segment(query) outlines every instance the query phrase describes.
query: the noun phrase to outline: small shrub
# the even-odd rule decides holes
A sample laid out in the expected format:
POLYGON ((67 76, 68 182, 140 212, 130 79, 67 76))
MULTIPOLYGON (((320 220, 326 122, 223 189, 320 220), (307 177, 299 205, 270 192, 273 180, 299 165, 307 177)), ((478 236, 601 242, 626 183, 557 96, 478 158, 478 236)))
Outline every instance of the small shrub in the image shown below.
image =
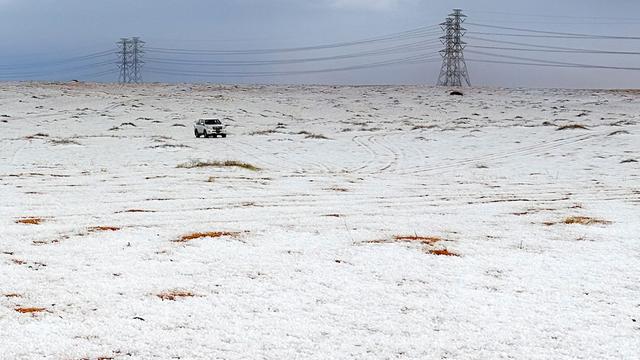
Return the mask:
POLYGON ((433 236, 426 236, 428 237, 414 235, 404 236, 397 235, 393 237, 395 241, 404 242, 418 242, 427 245, 432 245, 443 240, 442 238, 433 236))
POLYGON ((108 226, 93 226, 95 227, 91 227, 87 230, 90 232, 102 232, 109 231, 113 232, 121 230, 122 229, 118 227, 108 226))
POLYGON ((305 138, 310 139, 326 139, 324 140, 330 139, 324 135, 320 134, 307 134, 305 137, 305 138))
POLYGON ((564 125, 557 128, 558 131, 563 130, 576 129, 580 129, 587 130, 589 129, 585 126, 580 124, 570 124, 568 125, 564 125))
POLYGON ((229 236, 233 237, 239 234, 236 232, 195 232, 197 233, 192 233, 181 236, 179 240, 175 240, 172 242, 183 243, 188 242, 196 239, 205 238, 217 238, 225 236, 229 236))
POLYGON ((175 301, 180 298, 193 297, 196 295, 189 291, 176 290, 172 290, 170 291, 166 291, 156 295, 158 297, 164 301, 165 300, 171 301, 175 301))
POLYGON ((581 216, 572 216, 564 219, 563 222, 565 224, 570 224, 593 225, 604 225, 611 224, 611 222, 606 220, 598 219, 589 217, 581 216))
POLYGON ((629 134, 629 132, 625 130, 617 130, 619 131, 615 131, 607 135, 610 136, 621 135, 625 134, 629 134))
POLYGON ((189 162, 177 165, 177 168, 191 169, 193 168, 216 167, 237 167, 252 171, 257 171, 261 170, 261 169, 251 164, 243 162, 231 160, 223 161, 198 161, 194 160, 189 162))
POLYGON ((47 308, 33 307, 18 307, 14 309, 17 312, 24 314, 30 314, 39 313, 47 310, 45 309, 47 308))
POLYGON ((252 136, 257 135, 267 135, 271 134, 278 133, 278 131, 273 129, 269 129, 265 130, 261 130, 252 132, 247 135, 250 135, 252 136))
POLYGON ((25 217, 27 218, 22 218, 15 221, 16 223, 23 224, 36 225, 40 224, 44 221, 42 218, 34 217, 25 217))
POLYGON ((49 142, 50 143, 54 145, 82 145, 79 142, 71 139, 50 139, 49 142))
POLYGON ((458 257, 459 255, 446 249, 433 249, 428 251, 429 254, 440 256, 453 256, 458 257))
POLYGON ((349 190, 345 188, 339 187, 330 187, 332 188, 328 188, 325 190, 340 192, 349 192, 349 190))
POLYGON ((49 135, 45 133, 37 133, 32 135, 26 136, 23 138, 29 140, 33 139, 49 137, 49 135))

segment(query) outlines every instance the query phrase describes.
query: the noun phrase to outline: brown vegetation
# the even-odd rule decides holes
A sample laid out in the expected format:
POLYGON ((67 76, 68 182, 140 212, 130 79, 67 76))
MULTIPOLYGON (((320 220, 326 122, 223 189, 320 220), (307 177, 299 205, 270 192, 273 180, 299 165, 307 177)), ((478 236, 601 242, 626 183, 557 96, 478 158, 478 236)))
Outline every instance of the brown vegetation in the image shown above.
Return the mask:
POLYGON ((108 226, 93 226, 95 227, 91 227, 87 230, 90 232, 97 232, 112 231, 112 232, 121 230, 122 229, 118 227, 108 226))
POLYGON ((181 236, 180 239, 172 241, 175 242, 182 243, 197 239, 204 238, 216 238, 226 236, 236 237, 239 233, 235 232, 195 232, 197 233, 192 233, 181 236))
POLYGON ((590 225, 594 225, 598 224, 602 225, 611 224, 611 222, 606 220, 598 219, 589 217, 581 216, 572 216, 564 219, 563 222, 565 224, 573 224, 590 225))
POLYGON ((570 124, 568 125, 564 125, 557 128, 557 130, 561 130, 576 129, 580 129, 587 130, 589 129, 585 126, 580 124, 570 124))
POLYGON ((402 236, 397 235, 393 237, 395 241, 404 242, 418 242, 427 245, 432 245, 443 240, 442 238, 433 236, 418 236, 416 235, 402 236))
POLYGON ((441 256, 454 256, 458 257, 459 255, 446 249, 433 249, 428 251, 429 254, 441 256))
POLYGON ((37 217, 26 217, 17 220, 14 222, 21 224, 25 224, 36 225, 41 224, 44 220, 44 219, 37 217))
POLYGON ((257 171, 261 169, 251 164, 243 162, 231 160, 225 161, 192 161, 178 165, 177 168, 182 168, 189 169, 193 168, 214 167, 237 167, 253 171, 257 171))
POLYGON ((419 243, 425 245, 433 245, 441 241, 445 241, 442 238, 434 236, 429 236, 407 235, 394 235, 391 240, 386 239, 378 240, 372 240, 365 242, 367 243, 376 244, 398 242, 415 243, 419 243))
POLYGON ((196 295, 189 291, 177 290, 169 290, 171 291, 166 291, 156 295, 158 297, 163 300, 174 301, 180 298, 190 297, 194 297, 196 295))
POLYGON ((17 312, 24 314, 32 314, 41 312, 46 311, 46 308, 32 307, 20 307, 13 309, 17 312))

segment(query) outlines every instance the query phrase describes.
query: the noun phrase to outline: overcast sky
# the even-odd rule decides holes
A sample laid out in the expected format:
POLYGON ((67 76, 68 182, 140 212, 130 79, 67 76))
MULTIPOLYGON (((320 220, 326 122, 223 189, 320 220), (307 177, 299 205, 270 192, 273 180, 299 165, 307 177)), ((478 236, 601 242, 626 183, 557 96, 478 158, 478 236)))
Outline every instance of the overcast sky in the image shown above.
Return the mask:
MULTIPOLYGON (((121 37, 140 36, 150 48, 211 49, 257 49, 307 46, 363 39, 440 23, 454 6, 462 8, 469 17, 468 22, 564 32, 634 36, 640 36, 640 0, 540 0, 536 1, 478 0, 443 1, 395 0, 103 0, 0 0, 0 79, 36 73, 33 77, 49 79, 77 77, 91 69, 56 71, 55 65, 39 66, 58 60, 115 48, 115 42, 121 37)), ((470 77, 474 85, 538 87, 587 87, 591 88, 636 87, 640 84, 640 71, 530 67, 469 62, 470 77)), ((161 75, 144 72, 144 81, 194 81, 279 83, 434 84, 441 64, 436 62, 396 65, 382 68, 267 78, 221 78, 161 75)), ((510 38, 493 36, 492 39, 558 46, 629 51, 640 51, 640 40, 574 40, 543 38, 510 38)), ((509 55, 587 64, 640 67, 640 56, 588 55, 508 52, 509 55)), ((287 66, 269 67, 269 71, 314 70, 358 65, 416 55, 410 53, 287 66)), ((363 48, 329 49, 323 52, 279 54, 277 59, 333 56, 398 45, 390 42, 363 48)), ((266 68, 211 68, 195 67, 204 71, 262 71, 266 68)), ((208 61, 222 59, 210 56, 205 58, 179 56, 173 60, 208 61)), ((253 55, 233 58, 233 60, 271 60, 275 58, 253 55)), ((514 32, 506 30, 474 28, 478 31, 493 32, 514 32)), ((99 79, 114 82, 118 76, 109 74, 99 79)), ((467 59, 480 58, 477 54, 466 53, 467 59)), ((175 69, 176 65, 166 64, 159 67, 175 69)), ((116 59, 114 55, 97 61, 116 59)), ((157 54, 147 54, 148 57, 162 57, 157 54)), ((474 45, 474 40, 468 39, 469 45, 474 45)), ((427 35, 435 39, 437 34, 427 35)), ((159 65, 146 64, 152 68, 159 65)))

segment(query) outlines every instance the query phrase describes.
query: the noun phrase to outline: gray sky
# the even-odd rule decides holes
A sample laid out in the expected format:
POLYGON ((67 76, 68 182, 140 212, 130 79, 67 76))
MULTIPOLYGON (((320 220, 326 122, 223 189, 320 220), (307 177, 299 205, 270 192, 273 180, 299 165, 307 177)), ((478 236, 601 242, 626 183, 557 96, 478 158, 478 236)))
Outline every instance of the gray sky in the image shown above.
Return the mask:
MULTIPOLYGON (((296 47, 356 40, 394 33, 442 22, 453 7, 461 7, 469 17, 469 22, 562 32, 633 36, 640 36, 640 1, 634 0, 540 0, 536 1, 476 0, 445 1, 393 0, 128 0, 0 0, 0 79, 29 78, 57 79, 74 78, 92 71, 92 61, 57 65, 52 61, 113 49, 119 37, 140 36, 150 48, 213 49, 220 50, 296 47)), ((535 67, 468 62, 473 85, 545 87, 639 87, 640 71, 535 67)), ((438 61, 425 63, 396 65, 382 68, 290 76, 249 78, 226 77, 174 76, 144 72, 144 81, 193 81, 283 83, 434 84, 441 66, 438 61)), ((333 56, 389 47, 400 43, 390 42, 362 47, 330 49, 319 51, 270 55, 249 55, 236 57, 147 54, 151 58, 169 57, 173 60, 205 61, 232 60, 252 61, 333 56)), ((283 66, 218 68, 189 66, 189 71, 290 71, 323 69, 366 64, 420 54, 416 52, 283 66)), ((500 37, 484 35, 494 39, 543 45, 640 52, 640 40, 590 40, 500 37)), ((640 55, 620 55, 502 52, 509 55, 576 63, 634 67, 640 67, 640 55)), ((150 68, 180 68, 175 64, 146 64, 150 68)), ((102 69, 116 68, 103 63, 116 58, 112 55, 94 60, 103 62, 102 69)), ((468 26, 472 30, 487 32, 514 32, 468 26)), ((115 74, 98 78, 104 81, 116 80, 115 74)), ((469 59, 482 57, 477 54, 465 53, 469 59)), ((467 39, 469 45, 480 45, 476 40, 467 39)), ((426 37, 435 39, 438 35, 434 33, 426 37)), ((403 43, 420 41, 412 38, 403 43)), ((522 47, 513 45, 498 45, 508 47, 522 47)), ((435 52, 435 48, 421 53, 435 52)))

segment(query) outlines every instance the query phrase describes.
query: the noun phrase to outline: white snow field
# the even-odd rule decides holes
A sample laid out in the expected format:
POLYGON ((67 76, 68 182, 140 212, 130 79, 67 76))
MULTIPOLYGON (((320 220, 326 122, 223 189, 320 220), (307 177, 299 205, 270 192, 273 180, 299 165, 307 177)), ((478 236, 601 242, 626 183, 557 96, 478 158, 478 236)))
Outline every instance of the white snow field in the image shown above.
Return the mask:
POLYGON ((150 85, 128 86, 81 84, 4 83, 0 85, 0 359, 639 359, 640 351, 640 91, 465 89, 465 96, 450 96, 444 87, 384 87, 150 85), (229 126, 227 139, 194 138, 192 123, 200 117, 221 117, 229 126))

